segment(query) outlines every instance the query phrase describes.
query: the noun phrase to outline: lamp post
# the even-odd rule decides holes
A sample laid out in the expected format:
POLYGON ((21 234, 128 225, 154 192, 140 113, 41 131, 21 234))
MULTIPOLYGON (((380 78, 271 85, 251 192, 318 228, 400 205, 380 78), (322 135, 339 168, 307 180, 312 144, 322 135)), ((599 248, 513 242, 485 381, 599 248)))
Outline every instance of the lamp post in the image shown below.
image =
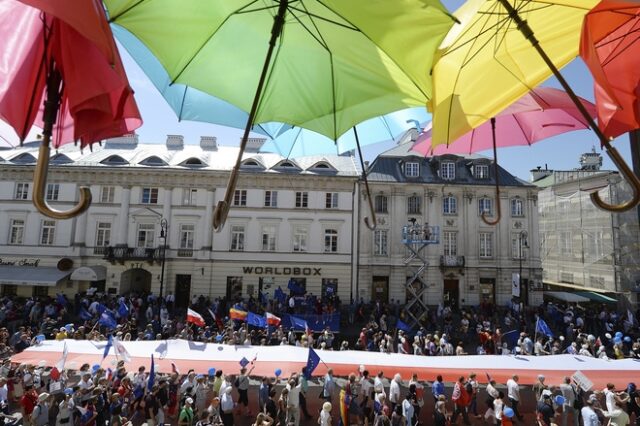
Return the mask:
MULTIPOLYGON (((524 254, 524 249, 528 247, 527 240, 528 234, 526 230, 522 230, 519 235, 519 289, 522 296, 523 287, 522 289, 522 265, 524 254)), ((521 295, 520 300, 521 299, 524 299, 521 295)))
POLYGON ((159 298, 162 299, 163 295, 163 289, 165 268, 166 252, 166 245, 168 226, 168 221, 163 217, 160 222, 161 229, 160 236, 163 240, 161 258, 161 272, 160 281, 159 298))

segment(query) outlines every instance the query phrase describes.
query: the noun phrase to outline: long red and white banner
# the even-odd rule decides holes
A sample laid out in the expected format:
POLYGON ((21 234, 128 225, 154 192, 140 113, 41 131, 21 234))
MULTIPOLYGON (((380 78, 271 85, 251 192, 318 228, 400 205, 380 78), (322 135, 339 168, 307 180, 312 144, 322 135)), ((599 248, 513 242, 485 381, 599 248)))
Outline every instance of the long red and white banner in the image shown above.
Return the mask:
MULTIPOLYGON (((374 375, 382 370, 387 378, 399 373, 408 380, 415 371, 421 380, 433 381, 438 374, 442 375, 445 381, 451 382, 474 371, 482 382, 489 375, 499 383, 504 383, 515 374, 519 375, 521 384, 533 384, 540 373, 546 376, 546 383, 553 385, 562 384, 564 376, 571 376, 577 371, 582 372, 594 385, 596 389, 601 389, 610 381, 618 388, 624 388, 634 378, 640 377, 640 359, 606 360, 582 356, 566 355, 544 356, 502 356, 496 355, 440 356, 434 357, 359 351, 328 351, 316 350, 322 362, 314 372, 315 376, 325 375, 327 368, 332 368, 336 376, 344 376, 357 371, 362 365, 374 375)), ((240 368, 239 361, 243 358, 256 360, 253 376, 274 376, 275 369, 280 369, 284 378, 295 372, 299 372, 307 363, 308 349, 294 346, 235 346, 178 340, 122 342, 130 356, 126 369, 134 370, 143 365, 150 369, 151 354, 154 354, 156 372, 172 373, 172 361, 180 371, 185 373, 191 369, 204 375, 213 367, 226 373, 237 373, 240 368)), ((106 342, 65 340, 61 341, 46 341, 11 357, 14 363, 55 365, 60 359, 66 341, 68 349, 66 368, 76 369, 85 363, 100 364, 105 368, 112 368, 118 360, 113 351, 102 361, 106 342)))

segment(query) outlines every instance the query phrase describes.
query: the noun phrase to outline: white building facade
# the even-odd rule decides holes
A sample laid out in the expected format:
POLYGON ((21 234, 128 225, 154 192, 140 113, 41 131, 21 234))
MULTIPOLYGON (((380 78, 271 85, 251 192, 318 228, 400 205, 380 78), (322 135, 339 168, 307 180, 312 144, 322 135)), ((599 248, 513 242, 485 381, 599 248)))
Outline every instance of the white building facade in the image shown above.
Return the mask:
POLYGON ((38 155, 36 144, 26 144, 23 148, 0 151, 0 279, 3 294, 25 296, 64 293, 69 296, 92 287, 112 293, 125 293, 132 290, 150 290, 158 294, 162 282, 164 294, 174 293, 178 304, 184 306, 193 295, 218 296, 258 295, 259 290, 270 296, 279 285, 285 290, 291 279, 314 294, 332 292, 347 300, 351 297, 352 263, 353 196, 359 173, 352 156, 306 157, 290 160, 275 154, 257 153, 262 140, 252 140, 243 161, 243 168, 227 223, 220 233, 214 233, 211 223, 215 206, 224 196, 228 174, 237 154, 237 147, 219 146, 215 138, 203 137, 199 145, 185 145, 181 136, 169 136, 165 145, 138 143, 137 136, 132 135, 108 141, 82 157, 75 148, 63 147, 51 160, 47 198, 54 207, 67 210, 76 198, 78 183, 91 187, 93 202, 88 212, 68 221, 51 220, 36 212, 31 201, 33 165, 38 155), (165 231, 161 226, 163 218, 168 226, 165 231))

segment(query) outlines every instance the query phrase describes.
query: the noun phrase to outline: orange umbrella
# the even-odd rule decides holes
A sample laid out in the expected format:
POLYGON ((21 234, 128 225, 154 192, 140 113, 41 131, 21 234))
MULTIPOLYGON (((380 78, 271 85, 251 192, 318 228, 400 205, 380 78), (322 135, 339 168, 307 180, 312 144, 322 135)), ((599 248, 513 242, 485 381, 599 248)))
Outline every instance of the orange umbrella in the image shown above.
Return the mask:
POLYGON ((594 78, 594 87, 597 110, 598 124, 605 136, 614 138, 624 133, 640 128, 640 5, 637 0, 603 0, 591 11, 586 16, 583 24, 580 51, 581 56, 589 68, 594 78))
POLYGON ((140 126, 142 122, 100 0, 60 0, 56 1, 32 0, 11 1, 3 0, 0 4, 0 34, 3 41, 0 45, 0 117, 14 128, 21 140, 25 138, 33 124, 43 127, 43 137, 34 174, 34 204, 43 215, 59 219, 67 219, 83 212, 89 207, 91 196, 88 188, 81 186, 80 203, 68 211, 53 210, 46 202, 44 198, 51 144, 56 148, 65 143, 80 141, 82 148, 105 138, 120 136, 140 126))

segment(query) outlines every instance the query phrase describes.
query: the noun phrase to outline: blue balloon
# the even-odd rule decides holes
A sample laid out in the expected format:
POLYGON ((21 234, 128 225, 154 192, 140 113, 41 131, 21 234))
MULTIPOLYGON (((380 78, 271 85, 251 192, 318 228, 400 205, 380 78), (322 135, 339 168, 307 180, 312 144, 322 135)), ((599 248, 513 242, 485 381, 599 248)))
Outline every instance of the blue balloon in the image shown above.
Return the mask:
POLYGON ((39 334, 35 336, 35 338, 37 343, 42 343, 46 338, 44 334, 39 334))
POLYGON ((72 388, 67 388, 64 390, 64 394, 68 395, 72 395, 74 392, 72 388))
POLYGON ((619 331, 615 333, 615 337, 619 337, 621 338, 623 337, 623 333, 619 331))
POLYGON ((217 335, 216 337, 216 341, 220 342, 221 340, 222 342, 223 336, 221 335, 217 335))
POLYGON ((74 324, 70 323, 65 325, 65 328, 67 332, 71 332, 74 326, 74 324))
POLYGON ((554 399, 556 404, 559 405, 563 405, 565 402, 565 398, 561 395, 556 395, 554 399))
POLYGON ((614 343, 616 344, 620 344, 622 343, 622 339, 621 337, 618 337, 614 338, 614 343))
POLYGON ((208 371, 208 375, 210 376, 214 376, 216 372, 216 369, 212 367, 208 371))
POLYGON ((100 365, 98 364, 94 364, 92 367, 92 369, 93 373, 97 372, 100 368, 100 365))
POLYGON ((275 372, 275 376, 278 377, 282 374, 282 370, 280 369, 276 369, 275 372))
POLYGON ((625 341, 623 342, 631 343, 632 340, 630 336, 625 336, 623 340, 625 341))
POLYGON ((503 413, 506 417, 510 418, 514 416, 514 410, 510 407, 506 407, 505 409, 504 407, 503 413))

